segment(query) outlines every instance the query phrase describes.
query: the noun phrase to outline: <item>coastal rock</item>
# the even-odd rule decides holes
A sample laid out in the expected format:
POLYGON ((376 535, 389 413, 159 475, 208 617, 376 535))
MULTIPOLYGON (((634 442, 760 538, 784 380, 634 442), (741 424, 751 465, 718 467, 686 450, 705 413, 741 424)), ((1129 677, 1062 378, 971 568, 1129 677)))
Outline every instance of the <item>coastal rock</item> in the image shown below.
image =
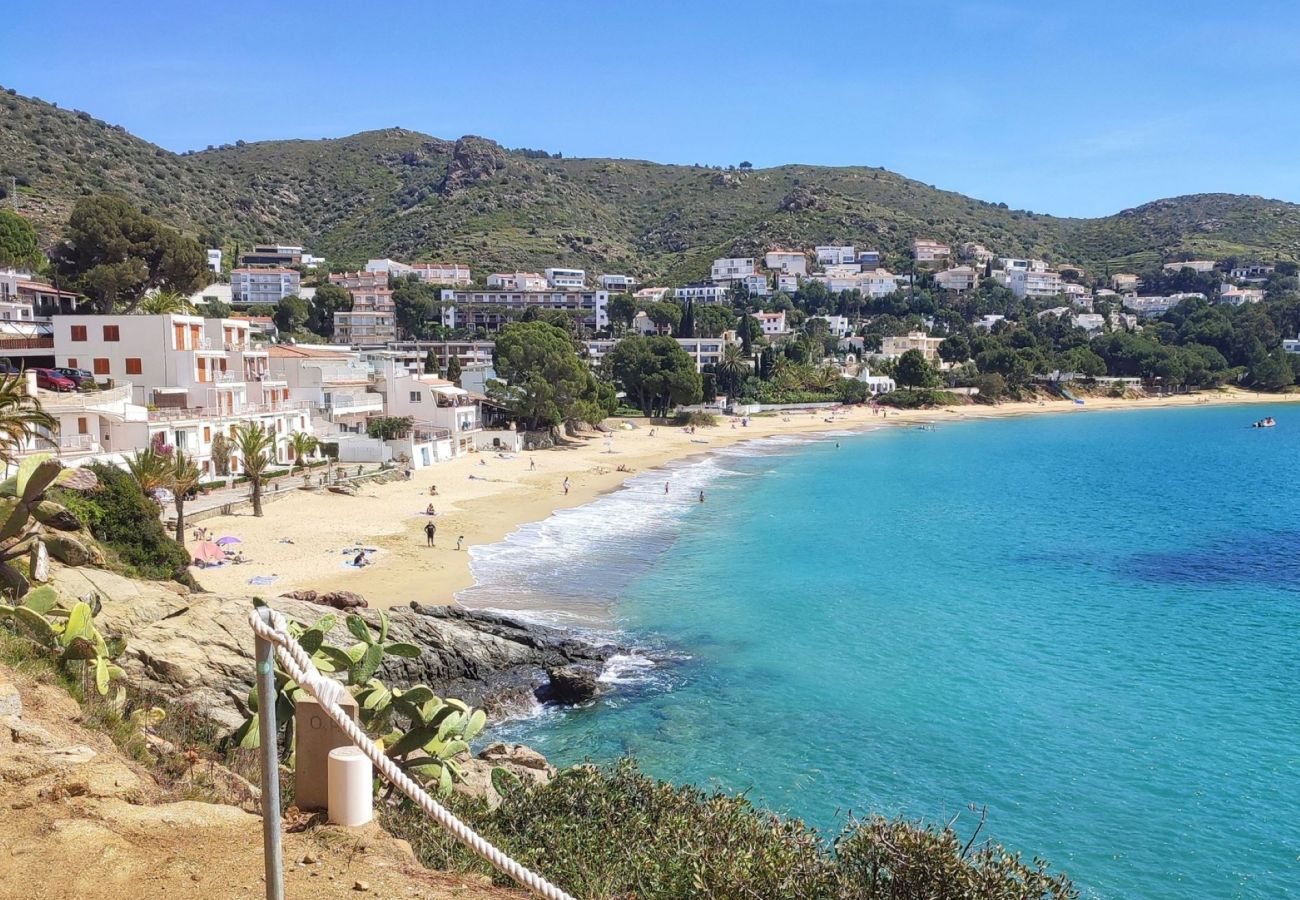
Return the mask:
POLYGON ((547 669, 548 683, 537 690, 540 699, 566 705, 575 705, 594 699, 601 691, 597 672, 590 669, 576 666, 564 666, 547 669))
POLYGON ((50 574, 50 557, 47 549, 43 541, 37 539, 32 545, 29 554, 29 570, 33 581, 43 584, 49 580, 50 574))
POLYGON ((502 799, 492 783, 492 771, 500 767, 519 778, 526 786, 537 787, 546 785, 558 771, 539 753, 526 745, 498 743, 489 745, 475 757, 459 760, 463 778, 455 784, 455 790, 462 795, 485 800, 490 808, 495 808, 502 799))
POLYGON ((281 597, 322 605, 344 611, 353 609, 366 608, 368 604, 364 597, 354 592, 342 591, 319 593, 313 590, 301 590, 284 593, 281 597))
POLYGON ((41 500, 33 510, 33 517, 39 522, 47 527, 64 531, 80 531, 83 525, 79 518, 69 510, 59 504, 49 500, 41 500))
POLYGON ((70 534, 49 535, 45 540, 46 547, 50 555, 61 562, 74 567, 91 565, 98 566, 103 565, 104 561, 103 555, 99 548, 91 544, 86 543, 70 534))
MULTIPOLYGON (((128 644, 121 662, 135 688, 160 698, 193 706, 230 730, 243 722, 247 694, 252 685, 254 637, 248 622, 251 600, 210 594, 191 594, 179 586, 155 582, 134 581, 105 571, 55 567, 51 580, 64 596, 98 596, 104 605, 97 620, 106 634, 123 636, 128 644)), ((576 639, 562 631, 523 623, 500 615, 451 607, 413 607, 389 609, 389 640, 415 643, 425 651, 416 659, 387 657, 378 675, 393 686, 426 683, 441 695, 458 697, 477 706, 486 698, 517 687, 531 689, 543 681, 546 668, 582 663, 593 667, 615 652, 615 647, 596 646, 576 639)), ((269 604, 292 620, 309 623, 321 617, 320 605, 278 597, 269 604)), ((342 647, 356 642, 341 619, 327 640, 342 647)), ((376 626, 379 616, 370 609, 357 613, 376 626)))

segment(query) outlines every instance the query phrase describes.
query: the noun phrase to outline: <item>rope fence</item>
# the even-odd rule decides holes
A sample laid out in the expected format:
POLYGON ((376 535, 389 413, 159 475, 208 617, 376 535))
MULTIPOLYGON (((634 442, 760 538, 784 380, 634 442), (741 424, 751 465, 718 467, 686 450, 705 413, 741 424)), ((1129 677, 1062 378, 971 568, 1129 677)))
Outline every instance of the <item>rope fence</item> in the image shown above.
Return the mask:
MULTIPOLYGON (((268 607, 260 607, 250 612, 250 624, 259 641, 271 647, 291 678, 320 703, 321 707, 384 777, 461 843, 526 889, 548 900, 576 900, 572 896, 513 859, 481 836, 438 802, 410 777, 369 738, 357 723, 339 704, 346 691, 340 682, 323 676, 316 668, 307 653, 289 632, 284 616, 268 607)), ((259 691, 262 726, 264 801, 279 795, 267 792, 267 747, 271 749, 270 766, 276 767, 274 743, 275 734, 273 692, 259 691), (268 718, 272 740, 266 741, 268 718)), ((267 896, 283 896, 272 894, 272 871, 279 869, 278 802, 274 805, 276 853, 274 866, 271 859, 271 847, 267 847, 267 896)), ((274 671, 264 671, 270 662, 258 654, 259 686, 269 678, 273 686, 274 671)), ((264 807, 264 819, 271 817, 272 809, 264 807)), ((264 823, 264 832, 268 840, 271 832, 264 823)))

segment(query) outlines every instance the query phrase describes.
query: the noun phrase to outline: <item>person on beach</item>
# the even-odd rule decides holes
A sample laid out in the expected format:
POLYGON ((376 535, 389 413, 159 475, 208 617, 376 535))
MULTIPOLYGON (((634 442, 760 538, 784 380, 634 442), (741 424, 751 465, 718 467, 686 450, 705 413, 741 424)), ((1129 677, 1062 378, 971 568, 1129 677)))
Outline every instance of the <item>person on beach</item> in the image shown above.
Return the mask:
POLYGON ((535 458, 530 458, 530 471, 536 471, 536 465, 535 458))
POLYGON ((426 536, 428 547, 434 547, 437 527, 436 524, 431 521, 426 524, 424 529, 426 536))
POLYGON ((669 482, 665 482, 664 488, 664 492, 666 496, 669 492, 669 482))
POLYGON ((464 535, 457 536, 456 547, 456 551, 461 551, 464 539, 464 535))
POLYGON ((704 504, 705 500, 705 493, 702 489, 699 493, 699 502, 704 504))
POLYGON ((436 515, 435 508, 433 504, 428 504, 426 508, 425 515, 432 517, 436 515))
POLYGON ((570 479, 566 476, 563 481, 562 486, 563 492, 566 497, 569 494, 570 484, 570 479))

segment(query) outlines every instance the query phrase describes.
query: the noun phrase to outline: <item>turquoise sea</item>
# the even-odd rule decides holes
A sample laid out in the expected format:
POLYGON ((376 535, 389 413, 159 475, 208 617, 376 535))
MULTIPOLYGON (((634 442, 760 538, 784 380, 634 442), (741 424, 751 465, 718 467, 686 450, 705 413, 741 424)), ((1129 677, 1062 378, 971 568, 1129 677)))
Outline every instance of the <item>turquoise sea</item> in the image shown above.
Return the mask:
POLYGON ((625 490, 531 526, 473 556, 479 583, 463 600, 617 633, 636 653, 619 658, 604 675, 616 690, 589 708, 543 712, 500 729, 497 736, 528 742, 560 764, 632 754, 656 777, 746 791, 762 805, 801 816, 833 834, 851 810, 975 824, 969 806, 987 807, 986 835, 1068 871, 1087 896, 1110 898, 1300 897, 1300 409, 1219 407, 1052 415, 1013 420, 943 423, 933 432, 896 428, 798 441, 761 441, 634 478, 625 490), (1271 413, 1279 427, 1252 431, 1248 422, 1271 413))

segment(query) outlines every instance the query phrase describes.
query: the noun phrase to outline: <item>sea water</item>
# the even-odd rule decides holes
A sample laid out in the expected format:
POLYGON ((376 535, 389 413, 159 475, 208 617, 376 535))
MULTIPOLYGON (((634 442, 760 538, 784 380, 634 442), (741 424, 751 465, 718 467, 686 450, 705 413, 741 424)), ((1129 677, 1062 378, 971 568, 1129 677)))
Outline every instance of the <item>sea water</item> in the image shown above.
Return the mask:
POLYGON ((630 648, 605 674, 615 690, 587 708, 548 711, 497 730, 498 736, 528 742, 559 764, 634 755, 653 776, 748 793, 760 805, 799 816, 833 836, 849 814, 883 813, 972 828, 986 809, 984 835, 1066 870, 1088 896, 1115 898, 1300 897, 1300 483, 1300 409, 1218 407, 1067 414, 985 422, 941 422, 935 432, 891 427, 864 434, 759 442, 632 478, 625 490, 522 529, 508 541, 475 552, 476 587, 463 600, 613 633, 630 648), (1251 430, 1250 421, 1272 414, 1279 427, 1251 430))

